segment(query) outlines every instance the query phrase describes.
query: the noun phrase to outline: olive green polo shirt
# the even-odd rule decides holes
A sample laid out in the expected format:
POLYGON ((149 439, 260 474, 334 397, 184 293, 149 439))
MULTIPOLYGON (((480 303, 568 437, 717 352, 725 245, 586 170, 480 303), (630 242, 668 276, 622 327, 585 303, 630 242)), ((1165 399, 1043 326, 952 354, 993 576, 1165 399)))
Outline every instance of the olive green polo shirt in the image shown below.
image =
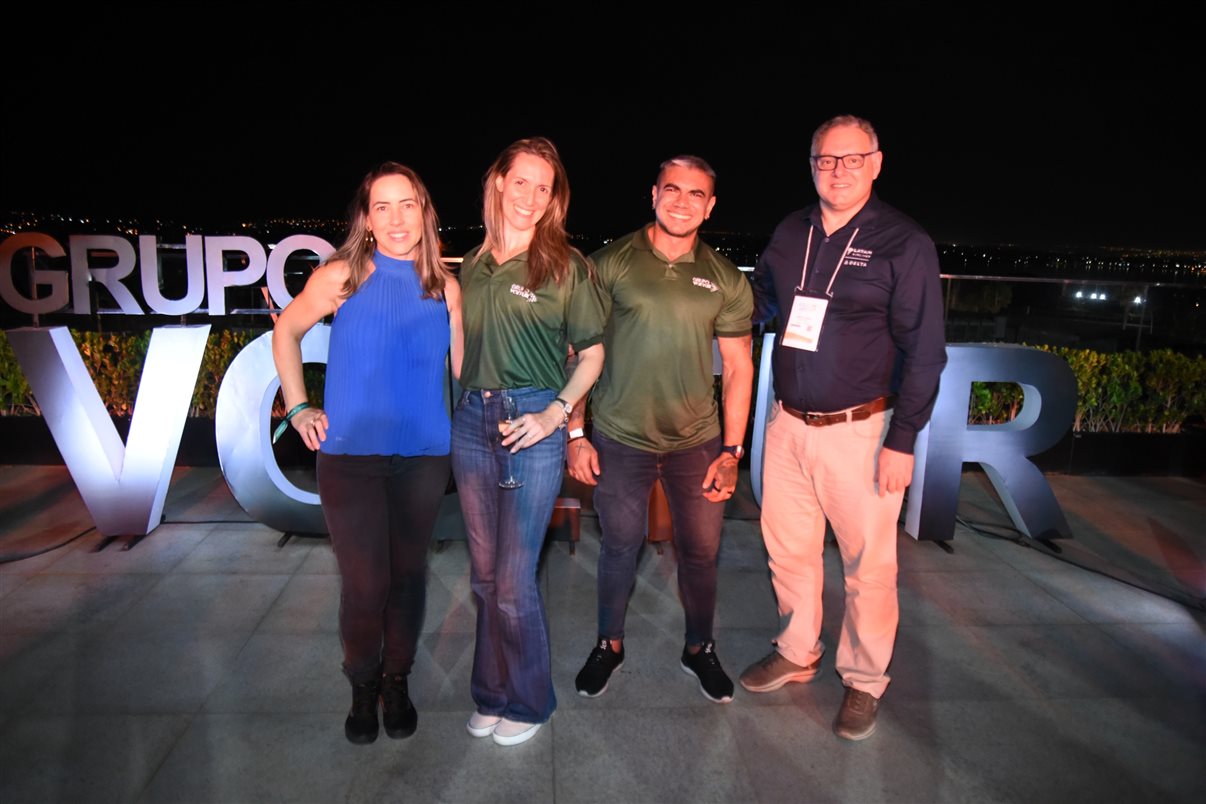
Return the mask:
POLYGON ((750 334, 753 303, 749 282, 731 262, 698 239, 694 250, 671 262, 652 247, 645 228, 614 241, 593 255, 608 319, 604 337, 606 360, 601 378, 592 396, 593 425, 607 437, 634 448, 661 453, 697 446, 722 433, 714 392, 712 337, 738 337, 750 334))
POLYGON ((527 252, 521 253, 499 266, 490 252, 477 259, 480 246, 465 256, 460 273, 465 350, 460 382, 468 390, 532 387, 560 390, 566 385, 565 366, 568 343, 579 351, 602 341, 605 318, 599 293, 590 276, 586 262, 576 254, 572 256, 570 270, 560 286, 550 279, 539 289, 527 288, 527 252))

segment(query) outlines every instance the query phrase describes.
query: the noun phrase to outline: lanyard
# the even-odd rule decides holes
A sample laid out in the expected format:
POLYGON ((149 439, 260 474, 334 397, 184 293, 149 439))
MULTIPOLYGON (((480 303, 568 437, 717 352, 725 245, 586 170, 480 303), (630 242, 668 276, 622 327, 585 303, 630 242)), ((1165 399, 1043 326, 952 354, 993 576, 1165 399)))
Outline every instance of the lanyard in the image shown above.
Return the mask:
MULTIPOLYGON (((825 291, 826 296, 833 298, 832 287, 851 248, 853 242, 860 229, 856 227, 840 257, 837 266, 830 279, 825 291)), ((806 246, 806 251, 803 264, 800 283, 796 289, 797 294, 805 291, 806 275, 812 240, 815 227, 811 223, 806 246)))

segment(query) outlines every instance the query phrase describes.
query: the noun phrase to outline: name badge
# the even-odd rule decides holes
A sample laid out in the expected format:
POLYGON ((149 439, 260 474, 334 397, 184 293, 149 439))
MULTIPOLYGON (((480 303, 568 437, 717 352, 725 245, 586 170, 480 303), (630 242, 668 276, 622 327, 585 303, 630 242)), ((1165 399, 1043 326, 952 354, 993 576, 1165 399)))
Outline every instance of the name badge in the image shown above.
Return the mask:
POLYGON ((817 351, 821 330, 829 301, 828 298, 803 295, 796 295, 782 338, 783 345, 811 352, 817 351))

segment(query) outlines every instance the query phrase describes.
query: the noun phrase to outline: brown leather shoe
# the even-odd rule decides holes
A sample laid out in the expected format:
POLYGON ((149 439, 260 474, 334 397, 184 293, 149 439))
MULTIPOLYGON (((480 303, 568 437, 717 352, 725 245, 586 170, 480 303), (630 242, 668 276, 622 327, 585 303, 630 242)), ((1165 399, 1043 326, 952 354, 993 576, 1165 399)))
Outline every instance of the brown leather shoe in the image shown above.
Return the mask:
POLYGON ((792 682, 808 683, 817 675, 820 663, 820 656, 808 666, 800 666, 790 661, 776 650, 748 667, 741 675, 739 680, 742 686, 749 691, 758 693, 774 691, 792 682))
POLYGON ((876 716, 879 700, 869 693, 847 686, 844 699, 834 725, 834 733, 842 739, 857 741, 865 739, 874 733, 876 726, 876 716))

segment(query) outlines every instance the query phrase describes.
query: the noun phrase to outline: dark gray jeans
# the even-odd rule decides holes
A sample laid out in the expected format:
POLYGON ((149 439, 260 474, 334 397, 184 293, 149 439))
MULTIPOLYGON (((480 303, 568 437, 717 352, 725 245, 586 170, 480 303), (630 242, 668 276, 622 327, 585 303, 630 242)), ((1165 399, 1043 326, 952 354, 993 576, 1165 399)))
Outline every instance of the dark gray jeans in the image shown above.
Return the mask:
POLYGON ((450 468, 449 456, 360 456, 319 454, 317 464, 319 495, 342 579, 339 619, 345 673, 353 683, 364 683, 380 673, 410 673, 423 620, 426 594, 426 556, 438 510, 449 480, 450 468))

